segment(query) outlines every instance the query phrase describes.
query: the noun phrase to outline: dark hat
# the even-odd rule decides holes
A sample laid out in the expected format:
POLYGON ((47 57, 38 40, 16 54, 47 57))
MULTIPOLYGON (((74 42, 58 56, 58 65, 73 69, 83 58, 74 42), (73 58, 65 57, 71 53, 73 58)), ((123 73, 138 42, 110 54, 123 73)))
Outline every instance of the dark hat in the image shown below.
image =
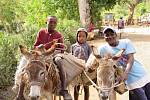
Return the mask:
POLYGON ((115 34, 116 34, 116 31, 111 27, 107 27, 103 30, 103 34, 105 34, 109 31, 115 34))

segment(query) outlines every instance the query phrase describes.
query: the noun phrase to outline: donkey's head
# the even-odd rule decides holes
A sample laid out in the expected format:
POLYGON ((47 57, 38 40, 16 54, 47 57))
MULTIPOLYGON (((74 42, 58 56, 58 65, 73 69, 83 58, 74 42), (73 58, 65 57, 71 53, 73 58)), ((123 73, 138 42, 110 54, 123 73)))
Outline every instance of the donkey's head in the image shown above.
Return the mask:
MULTIPOLYGON (((90 56, 86 64, 86 67, 93 69, 93 68, 96 69, 97 69, 97 79, 99 95, 102 100, 104 100, 108 99, 108 96, 109 98, 111 92, 114 87, 115 81, 115 75, 116 61, 118 57, 119 59, 118 55, 119 55, 118 53, 115 57, 115 59, 116 60, 112 59, 112 56, 109 54, 108 54, 104 57, 102 57, 98 54, 97 49, 96 47, 92 46, 92 51, 93 51, 90 56)), ((122 53, 124 52, 119 52, 122 53)))
POLYGON ((48 67, 45 61, 48 59, 52 59, 51 54, 54 52, 55 48, 51 48, 48 50, 43 49, 45 48, 41 48, 38 50, 34 50, 30 52, 24 47, 25 46, 20 45, 20 50, 22 54, 27 60, 28 63, 27 64, 24 69, 23 73, 25 73, 25 75, 26 75, 29 82, 30 89, 30 93, 29 96, 30 96, 32 100, 37 100, 41 95, 41 89, 44 85, 47 78, 49 67, 49 65, 48 67))
POLYGON ((111 59, 101 58, 102 59, 98 59, 99 65, 97 69, 97 78, 98 86, 100 87, 99 92, 100 97, 104 100, 108 98, 112 89, 113 89, 113 87, 115 80, 115 71, 114 67, 115 65, 113 61, 111 59))

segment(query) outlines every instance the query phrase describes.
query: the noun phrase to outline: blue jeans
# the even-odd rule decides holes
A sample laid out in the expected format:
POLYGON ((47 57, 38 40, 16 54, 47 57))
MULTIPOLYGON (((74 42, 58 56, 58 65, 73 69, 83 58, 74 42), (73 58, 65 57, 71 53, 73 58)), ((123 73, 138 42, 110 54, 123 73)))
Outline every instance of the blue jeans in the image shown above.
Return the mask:
POLYGON ((129 100, 150 100, 150 83, 147 83, 144 87, 135 89, 129 91, 129 100))

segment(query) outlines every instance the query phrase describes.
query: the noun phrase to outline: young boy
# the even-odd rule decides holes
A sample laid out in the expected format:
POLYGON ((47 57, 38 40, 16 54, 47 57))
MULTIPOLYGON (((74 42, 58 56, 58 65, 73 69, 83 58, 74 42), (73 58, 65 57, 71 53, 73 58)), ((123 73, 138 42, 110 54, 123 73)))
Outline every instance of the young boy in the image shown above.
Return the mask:
MULTIPOLYGON (((87 40, 87 36, 88 34, 86 29, 84 28, 79 28, 77 31, 76 39, 76 43, 71 46, 71 53, 75 56, 80 59, 85 60, 85 62, 86 62, 91 52, 91 48, 90 47, 87 43, 86 40, 87 40)), ((80 85, 76 86, 74 88, 74 100, 78 100, 78 98, 79 94, 78 94, 80 87, 80 85)), ((84 100, 89 100, 89 87, 88 86, 84 86, 84 91, 85 93, 84 100)))

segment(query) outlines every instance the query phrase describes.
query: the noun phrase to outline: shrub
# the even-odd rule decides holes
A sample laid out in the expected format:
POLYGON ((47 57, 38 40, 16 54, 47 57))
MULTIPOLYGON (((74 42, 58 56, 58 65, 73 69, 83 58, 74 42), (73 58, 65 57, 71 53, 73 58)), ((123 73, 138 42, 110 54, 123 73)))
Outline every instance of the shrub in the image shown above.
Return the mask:
POLYGON ((79 23, 74 20, 69 20, 66 19, 62 20, 62 21, 58 23, 58 27, 57 27, 60 32, 62 32, 63 35, 65 40, 65 43, 68 42, 72 43, 71 44, 75 42, 76 40, 76 31, 79 25, 79 23))
POLYGON ((31 25, 29 29, 27 26, 25 31, 21 33, 21 37, 23 41, 23 45, 27 46, 30 50, 31 48, 32 50, 34 42, 37 34, 38 30, 36 27, 35 28, 33 24, 32 27, 31 25))
POLYGON ((0 52, 1 50, 0 55, 0 86, 10 85, 13 82, 15 70, 17 65, 17 60, 18 48, 19 40, 20 42, 18 35, 14 36, 16 35, 11 36, 5 33, 4 35, 4 33, 0 33, 0 52))

